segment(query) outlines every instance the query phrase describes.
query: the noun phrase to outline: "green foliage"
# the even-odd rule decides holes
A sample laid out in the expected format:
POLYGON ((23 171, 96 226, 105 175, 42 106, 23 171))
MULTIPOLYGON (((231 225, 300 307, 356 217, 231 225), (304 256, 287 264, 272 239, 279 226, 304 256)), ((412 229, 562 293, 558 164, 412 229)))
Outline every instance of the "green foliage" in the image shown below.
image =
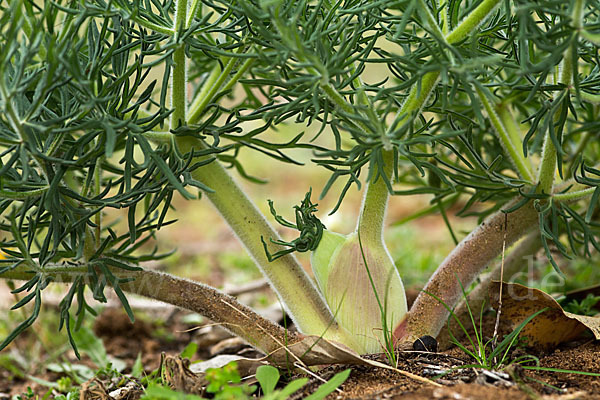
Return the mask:
POLYGON ((57 389, 61 392, 68 392, 73 388, 73 384, 72 380, 68 377, 62 377, 57 380, 57 389))
MULTIPOLYGON (((274 390, 279 381, 280 377, 279 371, 275 368, 267 365, 257 368, 256 377, 260 385, 263 395, 262 399, 269 400, 284 400, 288 398, 302 387, 308 382, 308 378, 299 378, 291 381, 283 388, 278 390, 274 390)), ((344 383, 350 374, 351 369, 348 369, 335 375, 328 381, 319 386, 316 391, 304 398, 312 400, 322 400, 344 383)))
POLYGON ((186 358, 191 360, 194 355, 195 355, 198 348, 198 344, 194 342, 190 342, 184 349, 181 353, 180 355, 182 358, 186 358))
POLYGON ((581 315, 593 316, 599 313, 599 312, 596 306, 600 300, 600 296, 594 296, 593 294, 589 293, 585 298, 579 301, 575 299, 563 305, 563 309, 568 312, 576 314, 581 315))
POLYGON ((79 349, 90 357, 91 361, 100 369, 109 370, 113 369, 119 372, 125 368, 125 363, 122 361, 109 356, 108 355, 101 339, 96 336, 90 328, 84 326, 72 334, 78 349, 79 349))
POLYGON ((214 399, 244 399, 257 388, 243 384, 240 384, 241 378, 238 372, 236 363, 232 362, 221 368, 211 368, 206 371, 205 379, 210 383, 206 388, 206 392, 214 394, 214 399))
POLYGON ((268 365, 259 367, 256 372, 256 378, 262 390, 263 394, 267 396, 271 394, 274 390, 280 378, 279 370, 276 368, 268 365))
POLYGON ((296 251, 300 252, 315 251, 322 237, 325 227, 319 219, 314 214, 316 213, 318 204, 313 204, 311 201, 312 188, 306 194, 300 206, 294 206, 296 219, 295 224, 286 220, 275 212, 273 201, 269 200, 269 204, 271 213, 277 222, 286 227, 300 231, 300 236, 292 241, 288 242, 270 239, 271 243, 287 247, 287 249, 281 250, 274 254, 269 253, 265 240, 261 237, 265 252, 270 262, 271 261, 296 251))
POLYGON ((131 370, 131 376, 135 378, 141 378, 144 371, 144 367, 142 363, 142 358, 141 353, 138 353, 138 354, 134 363, 131 370))
POLYGON ((351 369, 348 369, 333 376, 330 380, 323 384, 319 386, 315 392, 310 395, 305 398, 311 400, 322 400, 344 383, 351 373, 351 369))
POLYGON ((154 383, 150 383, 146 389, 144 394, 139 400, 199 400, 203 399, 199 396, 195 395, 184 394, 179 392, 174 391, 167 387, 154 383))
MULTIPOLYGON (((205 377, 208 382, 206 393, 212 393, 215 399, 230 400, 242 400, 251 399, 250 394, 255 391, 256 387, 241 383, 241 379, 237 370, 237 364, 233 362, 221 368, 212 368, 207 370, 205 377)), ((266 365, 258 368, 256 374, 262 393, 262 399, 269 400, 285 400, 309 382, 307 378, 294 379, 281 389, 275 390, 280 378, 279 371, 274 367, 266 365)), ((193 400, 202 398, 194 395, 187 395, 174 391, 155 382, 150 382, 142 399, 151 400, 193 400)), ((338 388, 348 377, 352 370, 348 369, 335 375, 328 381, 319 386, 317 390, 306 398, 312 400, 321 400, 338 388)))

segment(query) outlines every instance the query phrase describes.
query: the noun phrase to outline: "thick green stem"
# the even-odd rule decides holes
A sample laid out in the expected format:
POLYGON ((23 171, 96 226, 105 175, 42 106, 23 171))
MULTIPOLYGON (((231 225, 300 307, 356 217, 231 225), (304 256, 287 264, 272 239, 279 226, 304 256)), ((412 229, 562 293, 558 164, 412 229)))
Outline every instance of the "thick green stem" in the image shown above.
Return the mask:
MULTIPOLYGON (((325 93, 330 101, 335 104, 338 109, 347 114, 353 115, 357 112, 354 106, 345 99, 336 89, 329 81, 323 81, 320 85, 321 88, 325 93)), ((373 131, 373 129, 369 128, 366 124, 359 120, 353 120, 352 123, 357 127, 363 131, 367 133, 378 133, 373 131)))
MULTIPOLYGON (((508 227, 504 227, 505 214, 500 212, 489 217, 463 240, 447 257, 427 284, 413 305, 406 320, 397 328, 395 334, 401 340, 408 343, 424 335, 436 336, 448 317, 448 311, 434 296, 440 299, 449 307, 454 307, 461 295, 461 284, 467 288, 487 264, 501 253, 504 239, 509 246, 538 223, 538 214, 530 202, 506 217, 508 227)), ((547 193, 551 193, 556 165, 556 150, 551 139, 547 136, 545 141, 539 176, 540 182, 539 189, 547 193)), ((497 2, 484 0, 449 36, 452 43, 464 34, 465 27, 473 29, 485 18, 484 10, 491 11, 497 2)), ((562 83, 570 84, 572 77, 572 68, 562 69, 561 77, 562 83)))
MULTIPOLYGON (((193 177, 209 187, 214 191, 206 194, 244 245, 282 300, 292 318, 303 333, 319 335, 324 334, 324 337, 343 342, 337 324, 333 323, 334 318, 322 297, 302 267, 292 255, 288 255, 269 262, 266 255, 261 240, 261 236, 266 242, 270 239, 279 239, 279 235, 271 227, 262 214, 248 198, 222 165, 216 161, 197 169, 192 173, 193 177)), ((179 148, 184 154, 192 148, 179 148)), ((271 252, 281 250, 272 244, 271 252)))
POLYGON ((570 191, 566 193, 561 193, 553 195, 554 201, 570 203, 590 197, 591 197, 596 189, 595 187, 588 187, 590 188, 580 190, 570 191))
MULTIPOLYGON (((420 82, 412 86, 408 96, 398 113, 395 123, 391 126, 400 126, 407 122, 413 113, 418 113, 421 109, 439 80, 440 72, 434 71, 423 75, 420 82)), ((481 4, 474 9, 454 30, 445 36, 446 42, 451 45, 458 43, 470 36, 475 29, 484 21, 498 4, 500 4, 500 0, 484 0, 481 4)))
MULTIPOLYGON (((375 184, 368 184, 359 222, 359 227, 373 224, 377 227, 372 229, 361 228, 361 236, 366 237, 375 232, 381 232, 388 196, 387 186, 380 176, 375 184), (362 219, 369 223, 361 223, 362 219), (363 234, 362 229, 368 229, 363 234)), ((398 127, 409 121, 413 114, 418 114, 434 89, 439 79, 440 73, 436 71, 427 73, 422 77, 420 82, 412 87, 407 98, 400 108, 396 120, 392 126, 398 127)), ((453 31, 446 36, 446 40, 450 45, 459 42, 467 37, 489 14, 500 1, 496 0, 485 0, 453 31)), ((393 166, 392 167, 393 153, 391 149, 383 152, 384 161, 387 178, 391 178, 393 166)), ((380 238, 381 233, 375 233, 380 238)), ((344 106, 343 102, 340 107, 344 106)))
POLYGON ((454 44, 459 42, 470 36, 473 31, 485 20, 497 5, 501 3, 499 0, 484 0, 481 4, 474 9, 455 29, 446 36, 447 43, 454 44))
POLYGON ((439 71, 433 71, 425 74, 421 79, 420 83, 412 86, 408 96, 399 111, 396 120, 392 126, 401 126, 410 120, 413 114, 418 114, 431 94, 439 79, 440 75, 439 71))
POLYGON ((25 200, 31 197, 36 197, 40 196, 50 188, 47 186, 41 188, 24 191, 0 190, 0 199, 23 200, 25 200))
MULTIPOLYGON (((173 110, 171 117, 171 130, 186 125, 187 95, 187 61, 185 53, 185 45, 180 42, 178 47, 173 54, 173 61, 171 81, 171 106, 173 110)), ((174 27, 174 31, 177 32, 185 27, 187 16, 187 0, 177 0, 174 27)))
POLYGON ((368 245, 372 243, 383 243, 383 236, 385 217, 389 195, 389 191, 388 186, 385 181, 387 178, 391 180, 393 172, 393 151, 383 152, 384 171, 386 176, 380 175, 376 181, 372 181, 375 177, 373 176, 367 185, 361 209, 361 213, 358 222, 357 230, 360 234, 362 241, 368 245))
POLYGON ((538 174, 538 180, 539 184, 538 188, 538 192, 547 194, 551 193, 552 189, 554 183, 557 159, 557 150, 548 132, 545 137, 542 152, 542 156, 538 174))
POLYGON ((522 149, 522 141, 517 127, 508 110, 506 104, 499 108, 497 113, 495 108, 482 90, 477 87, 476 90, 481 101, 485 109, 489 119, 504 149, 510 160, 515 167, 521 179, 525 180, 533 185, 535 179, 533 173, 532 167, 523 154, 522 149))
MULTIPOLYGON (((344 334, 335 323, 332 315, 324 300, 302 267, 293 256, 289 255, 270 262, 267 258, 261 240, 279 239, 277 232, 272 228, 258 209, 220 163, 216 160, 197 169, 191 175, 213 190, 207 196, 239 238, 280 297, 300 330, 305 333, 323 335, 327 338, 344 342, 344 334)), ((197 123, 206 107, 223 86, 231 88, 249 67, 251 60, 247 60, 234 75, 230 77, 237 59, 230 59, 223 71, 213 70, 198 93, 197 100, 194 101, 188 123, 197 123)), ((179 151, 184 154, 205 148, 203 144, 194 138, 177 136, 176 141, 179 151)))
POLYGON ((189 112, 190 123, 198 122, 202 115, 202 114, 208 105, 214 98, 214 97, 219 91, 224 83, 229 77, 235 65, 237 60, 233 58, 229 58, 221 72, 220 65, 216 65, 213 69, 196 96, 190 107, 190 114, 189 112))
POLYGON ((171 36, 176 32, 174 30, 169 28, 162 25, 156 24, 138 17, 133 17, 132 20, 139 25, 153 31, 171 36))
MULTIPOLYGON (((550 136, 550 132, 548 132, 545 137, 542 152, 542 159, 539 167, 538 178, 539 183, 538 192, 548 194, 552 192, 555 177, 558 152, 553 141, 550 136)), ((577 50, 577 42, 575 40, 566 50, 561 63, 558 83, 566 85, 568 90, 572 83, 574 70, 573 59, 574 54, 577 50)), ((574 8, 571 15, 572 19, 572 26, 577 29, 582 29, 583 20, 583 11, 585 4, 584 0, 575 0, 574 8)), ((558 121, 560 113, 556 113, 553 121, 558 121)), ((561 92, 557 92, 555 99, 563 94, 561 92)), ((566 95, 570 95, 568 91, 566 95)))
POLYGON ((446 41, 445 35, 442 31, 443 27, 442 28, 438 25, 437 20, 433 15, 424 0, 419 0, 419 4, 417 5, 417 9, 421 15, 427 26, 430 30, 438 39, 442 41, 446 41))
MULTIPOLYGON (((121 280, 131 280, 120 284, 120 288, 128 292, 140 295, 190 310, 205 316, 240 337, 267 354, 277 351, 285 344, 297 342, 301 337, 262 317, 246 306, 240 303, 234 298, 206 285, 160 272, 143 269, 139 271, 129 271, 117 269, 111 269, 114 276, 121 280)), ((46 266, 42 269, 21 265, 16 268, 5 272, 0 277, 4 279, 29 280, 35 276, 35 270, 52 277, 53 282, 73 282, 79 277, 83 278, 84 282, 91 282, 91 277, 87 266, 46 266)), ((107 284, 111 283, 111 279, 106 279, 107 284)), ((102 275, 101 271, 96 271, 97 275, 102 275)))
POLYGON ((524 156, 522 148, 523 136, 517 122, 514 117, 509 105, 505 103, 501 103, 497 105, 496 110, 508 135, 508 139, 515 148, 515 160, 519 165, 518 169, 523 174, 522 178, 533 184, 535 181, 535 174, 533 166, 530 159, 524 156))
MULTIPOLYGON (((500 216, 496 214, 487 225, 483 224, 462 242, 440 267, 427 286, 431 292, 448 301, 448 304, 454 305, 458 299, 461 292, 455 275, 459 276, 465 285, 469 285, 484 266, 501 251, 494 245, 490 246, 487 240, 495 244, 494 240, 499 235, 497 229, 504 222, 499 220, 500 216), (479 248, 483 249, 483 254, 479 254, 479 248)), ((447 313, 444 307, 431 298, 425 298, 421 294, 406 318, 395 330, 394 337, 404 340, 413 340, 425 334, 436 336, 447 317, 447 313)), ((388 190, 381 178, 375 183, 369 182, 359 221, 359 229, 366 229, 365 235, 377 236, 380 241, 388 190), (367 228, 370 223, 374 224, 375 228, 367 228)), ((412 87, 407 98, 401 107, 392 126, 397 129, 409 121, 414 114, 418 114, 438 82, 440 73, 436 71, 424 74, 419 83, 412 87)), ((500 2, 499 0, 484 0, 456 29, 446 36, 446 41, 450 44, 459 43, 474 31, 500 2)), ((517 239, 536 222, 537 214, 529 205, 516 211, 512 229, 513 235, 508 239, 511 243, 517 239)), ((385 151, 386 168, 392 168, 393 151, 385 151)))
MULTIPOLYGON (((214 190, 206 195, 226 220, 273 286, 283 301, 300 330, 340 341, 337 326, 333 322, 333 317, 322 297, 298 262, 291 256, 283 257, 271 263, 267 259, 261 240, 261 236, 266 240, 279 238, 262 214, 246 196, 242 189, 238 186, 220 163, 216 161, 195 170, 192 176, 214 190)), ((232 58, 228 61, 224 70, 218 73, 214 69, 205 83, 205 87, 200 90, 197 103, 193 104, 193 113, 190 118, 189 123, 197 122, 205 109, 228 79, 229 85, 233 85, 251 64, 247 61, 236 75, 229 79, 237 60, 232 58)), ((174 64, 172 78, 172 105, 174 109, 172 116, 172 128, 186 123, 186 69, 184 49, 182 45, 174 54, 174 64)), ((194 138, 186 137, 175 137, 174 139, 180 152, 184 154, 203 148, 202 144, 194 138)), ((175 25, 176 30, 186 22, 187 0, 178 0, 175 25)))

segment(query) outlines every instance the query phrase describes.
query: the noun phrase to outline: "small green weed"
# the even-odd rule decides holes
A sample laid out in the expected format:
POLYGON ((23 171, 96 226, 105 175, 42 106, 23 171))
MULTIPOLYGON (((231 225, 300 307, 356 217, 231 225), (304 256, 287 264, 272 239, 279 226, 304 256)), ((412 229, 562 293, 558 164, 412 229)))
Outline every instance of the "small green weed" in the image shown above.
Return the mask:
POLYGON ((510 359, 509 356, 511 351, 518 343, 519 334, 526 325, 537 316, 547 310, 547 308, 542 309, 531 315, 520 324, 498 344, 493 345, 494 338, 487 340, 484 339, 482 322, 483 318, 484 305, 483 303, 479 315, 479 327, 476 322, 470 306, 467 300, 467 294, 461 282, 459 280, 468 315, 474 330, 474 337, 469 334, 467 330, 458 317, 450 307, 438 297, 430 293, 427 293, 438 301, 447 309, 450 314, 447 325, 451 342, 474 360, 473 364, 456 367, 461 369, 468 368, 479 368, 489 370, 501 370, 512 364, 516 363, 521 364, 538 360, 535 356, 525 355, 515 359, 510 359), (455 320, 463 332, 471 347, 469 348, 458 341, 450 329, 450 317, 455 320))
MULTIPOLYGON (((271 366, 262 366, 257 369, 256 376, 261 388, 265 400, 284 400, 296 392, 308 382, 308 378, 302 378, 296 379, 290 382, 283 388, 279 390, 274 390, 280 378, 279 370, 271 366)), ((305 398, 308 400, 321 400, 338 388, 342 384, 346 381, 351 371, 350 368, 335 375, 328 381, 324 383, 313 393, 305 398)))
MULTIPOLYGON (((250 395, 258 388, 254 385, 248 385, 241 382, 241 378, 238 372, 236 363, 232 362, 221 368, 212 368, 207 370, 205 377, 208 382, 206 392, 211 393, 214 399, 221 400, 244 400, 251 399, 250 395)), ((256 375, 264 400, 286 400, 308 383, 308 378, 295 379, 279 390, 274 390, 280 380, 280 372, 273 366, 262 366, 257 369, 256 375)), ((162 385, 158 382, 154 381, 149 383, 145 394, 140 400, 203 400, 201 396, 183 394, 162 385)), ((338 388, 348 377, 352 370, 348 369, 339 373, 323 384, 313 393, 305 398, 309 400, 321 400, 338 388)))
MULTIPOLYGON (((522 344, 519 335, 524 327, 537 316, 549 309, 545 307, 531 315, 522 322, 497 345, 493 345, 494 338, 484 341, 482 324, 484 305, 483 303, 479 316, 479 328, 477 325, 467 299, 467 295, 461 282, 459 281, 469 317, 474 330, 474 339, 451 308, 438 297, 430 293, 425 292, 437 300, 450 312, 447 326, 452 343, 472 358, 475 362, 471 364, 454 367, 437 377, 440 377, 458 369, 477 368, 493 371, 503 370, 512 365, 518 364, 525 370, 543 371, 584 375, 589 376, 600 377, 600 374, 591 372, 542 367, 538 357, 528 354, 511 359, 510 355, 511 349, 522 344), (450 318, 454 318, 470 343, 471 349, 459 342, 450 330, 450 318)), ((533 378, 525 377, 527 381, 535 382, 559 390, 551 385, 533 378)), ((592 302, 586 303, 586 307, 592 302)))
POLYGON ((593 316, 597 315, 599 312, 595 307, 600 301, 600 296, 594 296, 593 294, 589 293, 585 298, 580 301, 574 300, 576 299, 570 301, 565 304, 561 304, 564 310, 571 313, 580 315, 593 316))

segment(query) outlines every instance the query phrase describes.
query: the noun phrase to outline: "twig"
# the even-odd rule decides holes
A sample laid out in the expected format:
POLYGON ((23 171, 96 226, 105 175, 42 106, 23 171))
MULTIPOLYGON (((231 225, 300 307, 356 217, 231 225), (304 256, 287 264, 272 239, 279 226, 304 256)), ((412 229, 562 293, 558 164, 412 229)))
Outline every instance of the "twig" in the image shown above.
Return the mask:
MULTIPOLYGON (((498 331, 500 320, 502 305, 502 298, 504 267, 505 256, 506 240, 508 220, 508 214, 505 214, 505 219, 503 240, 501 260, 500 277, 500 284, 499 295, 498 306, 495 324, 494 328, 492 348, 496 348, 498 336, 498 331)), ((498 363, 496 357, 494 357, 494 363, 498 363)))
MULTIPOLYGON (((294 363, 294 366, 299 369, 323 383, 327 383, 327 380, 326 380, 313 372, 309 369, 298 363, 294 363)), ((343 392, 339 387, 334 390, 338 392, 339 393, 343 393, 343 392)))

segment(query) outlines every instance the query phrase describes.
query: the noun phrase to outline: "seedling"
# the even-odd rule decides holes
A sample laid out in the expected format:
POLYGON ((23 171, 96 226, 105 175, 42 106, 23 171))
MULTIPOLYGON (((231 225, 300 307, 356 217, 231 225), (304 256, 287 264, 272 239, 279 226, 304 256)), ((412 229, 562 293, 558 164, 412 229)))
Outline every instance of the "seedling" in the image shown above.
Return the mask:
MULTIPOLYGON (((467 294, 461 284, 462 291, 466 306, 468 315, 473 328, 473 336, 470 334, 465 326, 451 308, 435 295, 429 294, 440 302, 448 311, 450 315, 447 323, 447 327, 451 342, 459 348, 475 362, 456 368, 480 368, 492 371, 495 370, 501 370, 514 363, 525 363, 536 359, 535 357, 526 355, 514 360, 509 357, 512 349, 518 343, 519 335, 525 326, 537 316, 548 309, 542 309, 532 314, 519 324, 514 330, 504 337, 500 343, 496 343, 497 337, 493 337, 487 340, 484 338, 483 325, 484 302, 479 313, 479 326, 477 323, 467 300, 467 294), (471 346, 470 348, 462 344, 455 336, 450 328, 450 318, 454 319, 464 334, 471 346)), ((494 335, 498 334, 494 331, 494 335)))
POLYGON ((585 298, 580 301, 575 299, 567 303, 563 307, 565 311, 580 315, 584 315, 593 316, 599 313, 595 307, 600 301, 600 296, 595 296, 590 293, 585 298))

